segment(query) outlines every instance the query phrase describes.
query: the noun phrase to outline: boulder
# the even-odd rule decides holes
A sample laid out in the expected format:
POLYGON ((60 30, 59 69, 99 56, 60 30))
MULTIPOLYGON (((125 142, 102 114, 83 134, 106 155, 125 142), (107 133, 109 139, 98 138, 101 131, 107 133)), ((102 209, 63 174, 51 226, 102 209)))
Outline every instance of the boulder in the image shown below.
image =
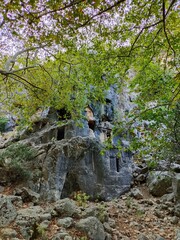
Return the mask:
POLYGON ((85 233, 89 236, 90 239, 95 240, 105 240, 106 236, 106 234, 104 230, 103 224, 95 217, 87 217, 89 218, 81 219, 75 226, 76 228, 81 231, 85 233))
POLYGON ((56 202, 54 206, 54 210, 56 211, 59 216, 68 217, 79 217, 80 213, 80 209, 77 206, 74 201, 68 198, 67 198, 60 200, 56 202))
POLYGON ((16 209, 11 200, 8 196, 2 195, 0 195, 0 227, 5 227, 9 225, 16 217, 17 216, 17 212, 16 209))
POLYGON ((21 197, 24 203, 25 202, 30 202, 37 203, 39 200, 40 196, 39 194, 35 192, 30 189, 24 187, 20 189, 16 189, 15 191, 15 195, 17 196, 21 196, 21 197))
POLYGON ((150 171, 147 181, 150 192, 153 196, 160 197, 169 192, 168 191, 168 190, 172 185, 173 174, 171 172, 165 171, 164 172, 160 171, 152 171, 151 173, 150 171))
POLYGON ((98 218, 99 221, 103 223, 107 221, 108 221, 108 219, 109 217, 105 207, 103 205, 99 205, 97 206, 91 206, 87 208, 83 211, 82 216, 84 218, 91 217, 89 216, 94 217, 98 218))
POLYGON ((132 189, 130 195, 136 199, 139 200, 139 199, 143 199, 143 195, 141 191, 137 188, 133 188, 135 189, 132 189))
POLYGON ((65 217, 67 218, 59 219, 57 221, 57 225, 61 227, 68 228, 72 226, 73 224, 73 218, 69 217, 65 217))
POLYGON ((3 239, 10 239, 14 238, 18 235, 16 231, 14 229, 10 228, 3 228, 2 230, 1 228, 0 235, 1 237, 2 235, 3 239))
POLYGON ((17 212, 17 216, 15 221, 17 224, 21 222, 27 222, 29 226, 29 223, 33 224, 35 222, 40 222, 46 220, 50 220, 51 218, 51 214, 42 208, 43 207, 37 206, 32 206, 30 207, 18 210, 17 212))

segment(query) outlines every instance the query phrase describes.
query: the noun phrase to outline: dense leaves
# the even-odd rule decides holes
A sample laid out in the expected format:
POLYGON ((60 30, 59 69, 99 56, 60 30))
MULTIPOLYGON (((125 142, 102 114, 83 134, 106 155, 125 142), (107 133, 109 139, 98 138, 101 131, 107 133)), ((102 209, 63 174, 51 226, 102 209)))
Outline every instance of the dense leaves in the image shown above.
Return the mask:
MULTIPOLYGON (((136 93, 136 106, 128 117, 128 127, 135 127, 134 122, 138 120, 140 126, 142 121, 149 121, 148 131, 143 130, 145 137, 135 142, 139 149, 139 142, 152 142, 153 149, 149 148, 149 152, 158 152, 166 142, 170 148, 180 146, 177 134, 179 127, 178 119, 179 113, 179 95, 180 90, 179 69, 179 52, 180 38, 178 28, 180 24, 179 11, 179 4, 177 0, 130 1, 120 0, 109 1, 69 0, 56 1, 46 0, 3 0, 0 4, 0 42, 1 50, 0 55, 1 59, 0 66, 0 86, 1 94, 0 98, 2 106, 24 119, 26 124, 37 110, 52 107, 56 109, 66 108, 71 113, 73 118, 79 118, 83 109, 88 105, 89 101, 102 101, 105 92, 111 84, 116 84, 121 90, 125 84, 136 93)), ((145 145, 143 149, 148 150, 145 145)))

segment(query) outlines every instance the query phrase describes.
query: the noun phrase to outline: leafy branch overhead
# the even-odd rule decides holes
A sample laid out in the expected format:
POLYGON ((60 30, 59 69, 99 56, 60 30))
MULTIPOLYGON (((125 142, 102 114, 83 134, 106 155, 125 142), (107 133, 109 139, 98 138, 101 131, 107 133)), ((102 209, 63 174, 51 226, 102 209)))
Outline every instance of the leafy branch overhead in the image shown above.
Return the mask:
MULTIPOLYGON (((115 84, 121 89, 123 85, 128 85, 136 95, 136 107, 129 114, 129 124, 133 124, 134 120, 154 120, 156 127, 156 134, 159 126, 165 125, 170 132, 177 133, 178 124, 180 86, 179 59, 180 32, 178 28, 180 24, 179 11, 180 6, 178 0, 145 0, 141 1, 117 0, 112 1, 104 0, 72 0, 51 1, 43 0, 9 0, 0 2, 0 42, 1 50, 0 55, 1 59, 0 66, 0 100, 3 106, 20 117, 27 120, 39 109, 50 107, 57 109, 65 108, 71 113, 73 118, 79 118, 82 111, 90 101, 103 101, 104 92, 111 84, 115 84), (173 119, 173 129, 168 123, 169 119, 173 119), (105 80, 102 76, 106 76, 105 80)), ((177 134, 170 139, 178 144, 177 134)))

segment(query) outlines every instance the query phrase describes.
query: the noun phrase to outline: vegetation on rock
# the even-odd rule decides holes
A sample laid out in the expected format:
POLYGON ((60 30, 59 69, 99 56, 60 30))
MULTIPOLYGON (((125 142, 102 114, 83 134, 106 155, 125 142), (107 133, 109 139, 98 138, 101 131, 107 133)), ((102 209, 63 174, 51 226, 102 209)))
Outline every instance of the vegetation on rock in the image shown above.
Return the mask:
POLYGON ((36 153, 35 149, 24 144, 16 143, 15 143, 0 151, 0 167, 3 167, 4 171, 9 177, 9 181, 15 181, 24 180, 30 177, 30 171, 28 170, 27 163, 36 157, 36 153))

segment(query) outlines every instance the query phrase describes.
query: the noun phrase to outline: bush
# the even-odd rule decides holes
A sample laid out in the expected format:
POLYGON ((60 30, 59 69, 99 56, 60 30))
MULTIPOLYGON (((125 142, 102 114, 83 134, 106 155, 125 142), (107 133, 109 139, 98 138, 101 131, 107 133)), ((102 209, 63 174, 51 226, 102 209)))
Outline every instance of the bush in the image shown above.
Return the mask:
POLYGON ((33 159, 34 159, 36 155, 36 151, 30 147, 24 144, 18 143, 14 143, 16 144, 13 144, 8 147, 0 153, 0 167, 2 167, 8 174, 10 178, 10 180, 24 180, 30 177, 30 172, 27 167, 27 163, 33 159))
POLYGON ((8 119, 4 117, 0 117, 0 132, 4 132, 5 131, 5 127, 8 121, 8 119))

